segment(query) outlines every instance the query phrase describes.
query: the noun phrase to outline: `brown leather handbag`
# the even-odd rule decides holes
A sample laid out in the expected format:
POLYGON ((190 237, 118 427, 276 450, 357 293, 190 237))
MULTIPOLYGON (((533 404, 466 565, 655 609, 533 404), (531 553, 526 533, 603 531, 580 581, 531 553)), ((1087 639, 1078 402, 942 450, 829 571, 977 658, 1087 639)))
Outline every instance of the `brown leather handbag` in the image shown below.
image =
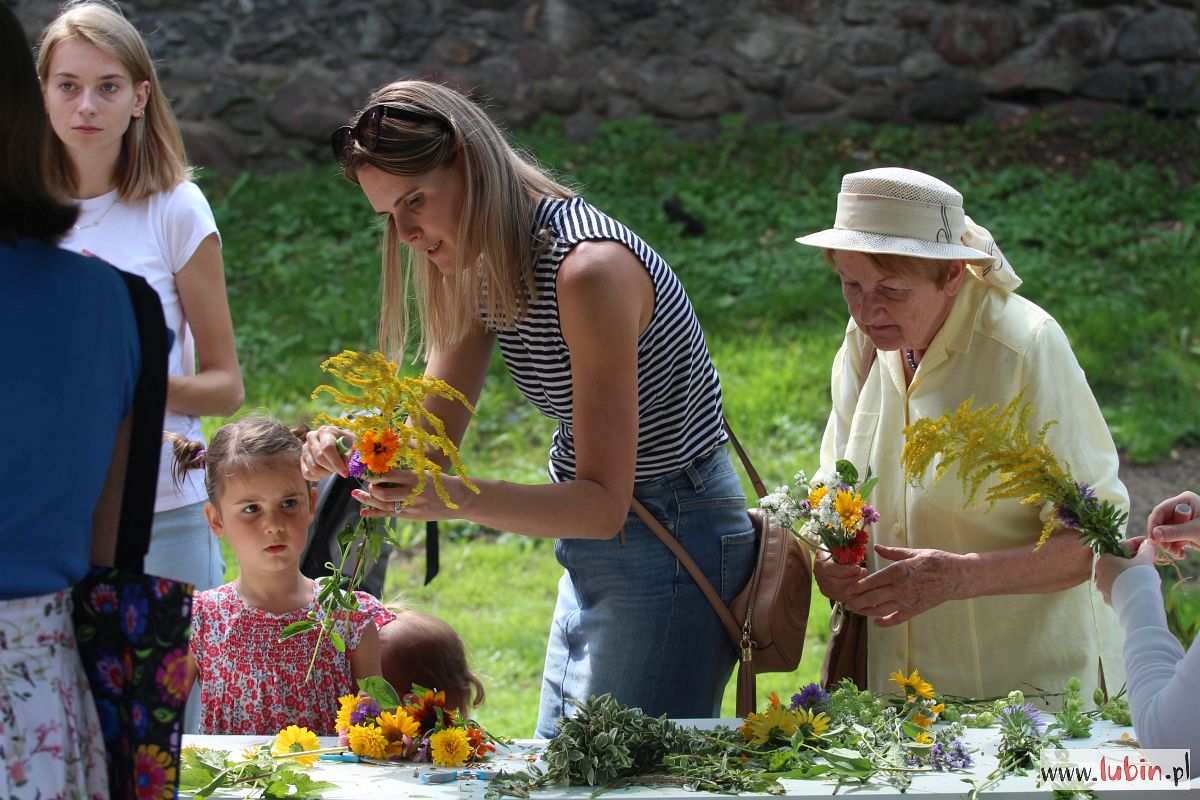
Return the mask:
MULTIPOLYGON (((826 691, 832 691, 843 678, 850 678, 861 691, 867 689, 867 621, 865 617, 849 610, 840 601, 832 604, 830 620, 830 639, 821 670, 821 682, 826 691)), ((877 353, 873 343, 867 339, 859 372, 859 389, 860 395, 877 353)))
POLYGON ((838 602, 833 604, 830 620, 831 635, 821 670, 821 682, 826 692, 832 692, 843 678, 850 678, 860 690, 865 690, 867 682, 867 621, 865 617, 849 610, 838 602))
MULTIPOLYGON (((811 596, 811 558, 806 545, 794 534, 757 509, 748 512, 758 535, 759 548, 755 568, 746 586, 728 608, 686 551, 635 498, 631 506, 642 520, 676 556, 702 590, 721 620, 739 656, 736 713, 743 718, 756 708, 756 673, 761 672, 790 672, 796 669, 802 656, 811 596)), ((766 496, 765 486, 726 421, 725 428, 759 497, 766 496)))

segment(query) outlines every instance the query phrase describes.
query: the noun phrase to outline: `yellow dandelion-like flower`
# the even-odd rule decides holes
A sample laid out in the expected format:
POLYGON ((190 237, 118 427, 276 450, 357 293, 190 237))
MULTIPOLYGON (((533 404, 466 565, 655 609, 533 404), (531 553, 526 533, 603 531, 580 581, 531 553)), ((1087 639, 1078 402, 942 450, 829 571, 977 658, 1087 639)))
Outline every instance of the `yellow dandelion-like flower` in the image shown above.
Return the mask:
POLYGON ((454 727, 444 729, 433 734, 430 738, 430 756, 435 765, 443 767, 455 767, 463 765, 470 756, 472 749, 465 731, 460 728, 454 727))
MULTIPOLYGON (((285 756, 289 754, 319 749, 320 745, 316 735, 307 728, 291 725, 279 732, 275 740, 272 751, 277 756, 285 756)), ((317 755, 296 756, 293 760, 305 766, 311 766, 319 760, 317 755)))
POLYGON ((392 712, 383 712, 376 719, 376 723, 390 741, 395 741, 404 736, 415 738, 419 731, 419 724, 404 709, 399 708, 392 712))
POLYGON ((930 710, 935 714, 940 714, 944 711, 945 707, 945 703, 938 703, 933 705, 930 710))
POLYGON ((799 727, 802 722, 811 722, 810 716, 802 708, 794 711, 782 707, 776 694, 772 693, 769 698, 770 702, 763 712, 759 713, 754 712, 750 713, 739 730, 745 739, 756 744, 764 744, 777 732, 785 737, 790 737, 799 727))
POLYGON ((928 728, 932 725, 934 720, 920 713, 916 713, 911 718, 911 722, 922 728, 928 728))
POLYGON ((244 749, 241 755, 242 755, 243 760, 248 761, 254 760, 257 756, 261 748, 261 745, 253 745, 244 749))
POLYGON ((336 719, 336 729, 338 733, 345 733, 351 726, 351 714, 357 709, 358 698, 358 694, 350 694, 338 698, 339 708, 336 719))
POLYGON ((913 738, 915 742, 921 744, 929 744, 933 742, 932 736, 928 733, 923 731, 913 738))
POLYGON ((381 759, 385 757, 389 742, 383 731, 373 725, 354 725, 349 728, 348 735, 349 746, 352 752, 362 757, 381 759))
POLYGON ((816 509, 819 505, 822 499, 828 494, 829 490, 827 487, 819 487, 809 492, 808 501, 812 509, 816 509))
POLYGON ((933 686, 929 683, 920 678, 918 670, 914 670, 911 675, 907 677, 900 671, 894 671, 889 675, 889 679, 896 683, 905 690, 906 695, 911 694, 927 699, 933 699, 933 686))
POLYGON ((818 738, 830 728, 830 719, 825 712, 814 712, 801 708, 793 712, 796 716, 799 727, 804 728, 805 738, 811 739, 818 738))
POLYGON ((862 523, 863 518, 862 511, 863 501, 860 494, 843 490, 838 490, 834 500, 835 509, 842 521, 842 526, 845 531, 856 531, 862 523))

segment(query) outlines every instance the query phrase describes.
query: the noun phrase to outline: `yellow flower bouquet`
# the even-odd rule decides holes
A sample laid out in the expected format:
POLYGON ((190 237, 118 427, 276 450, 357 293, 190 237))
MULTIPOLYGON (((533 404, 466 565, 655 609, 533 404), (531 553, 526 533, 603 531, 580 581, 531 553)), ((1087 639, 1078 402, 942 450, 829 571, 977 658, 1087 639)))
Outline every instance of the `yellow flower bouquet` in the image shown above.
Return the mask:
POLYGON ((415 686, 402 699, 383 678, 375 677, 361 681, 362 691, 339 698, 340 707, 336 724, 340 743, 360 757, 381 760, 424 762, 443 767, 459 767, 468 763, 481 761, 496 750, 496 740, 461 710, 447 707, 445 692, 415 686))
MULTIPOLYGON (((331 425, 351 432, 354 440, 339 439, 339 449, 349 454, 348 467, 351 476, 359 480, 381 476, 394 469, 408 469, 419 477, 411 492, 401 505, 410 505, 432 479, 435 490, 447 508, 457 508, 443 486, 443 466, 431 456, 440 453, 452 465, 464 486, 477 493, 479 489, 471 482, 454 442, 447 437, 443 422, 422 405, 430 395, 462 403, 473 414, 474 408, 459 391, 443 381, 427 376, 415 378, 401 376, 396 365, 379 352, 368 354, 347 350, 323 362, 321 368, 360 393, 356 394, 327 384, 320 385, 311 393, 314 399, 325 393, 346 410, 341 416, 319 413, 313 421, 315 425, 331 425)), ((279 634, 280 641, 319 627, 319 633, 305 680, 310 676, 323 637, 328 636, 339 652, 345 652, 345 643, 335 628, 338 615, 348 617, 358 606, 355 592, 368 568, 379 558, 384 541, 402 548, 389 519, 380 525, 370 518, 362 518, 339 533, 337 539, 341 552, 340 564, 330 565, 333 573, 318 580, 318 598, 308 618, 288 625, 279 634), (356 553, 348 577, 345 572, 351 553, 356 553)))
POLYGON ((986 490, 985 499, 991 504, 1004 499, 1017 499, 1024 504, 1052 503, 1056 513, 1046 518, 1036 551, 1058 527, 1078 531, 1078 539, 1096 552, 1127 556, 1121 545, 1127 514, 1106 501, 1100 501, 1089 484, 1075 481, 1047 444, 1046 433, 1055 421, 1046 422, 1035 434, 1029 431, 1029 419, 1034 409, 1019 395, 1001 409, 998 404, 974 409, 972 398, 937 419, 922 419, 903 429, 906 439, 901 459, 905 476, 911 485, 920 485, 929 466, 940 453, 942 459, 935 468, 935 481, 940 479, 955 465, 969 504, 973 502, 983 484, 995 474, 1000 481, 986 490))

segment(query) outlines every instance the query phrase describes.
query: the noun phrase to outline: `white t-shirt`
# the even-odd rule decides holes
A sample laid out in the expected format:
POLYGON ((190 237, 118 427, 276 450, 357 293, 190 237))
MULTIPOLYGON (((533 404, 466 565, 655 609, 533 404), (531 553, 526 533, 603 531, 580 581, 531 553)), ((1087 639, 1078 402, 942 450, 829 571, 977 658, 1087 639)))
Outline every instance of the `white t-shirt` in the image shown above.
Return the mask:
MULTIPOLYGON (((156 291, 161 301, 167 325, 176 334, 168 360, 168 375, 190 376, 196 373, 194 341, 182 308, 174 277, 189 261, 202 241, 218 231, 212 212, 200 189, 193 182, 182 182, 173 188, 132 203, 116 202, 117 190, 80 202, 80 213, 77 225, 61 243, 62 248, 97 256, 117 267, 145 278, 156 291)), ((189 470, 179 487, 172 476, 173 458, 169 444, 164 444, 160 465, 155 510, 159 513, 207 499, 200 470, 189 470)), ((163 428, 193 440, 201 440, 200 418, 167 409, 163 428)))

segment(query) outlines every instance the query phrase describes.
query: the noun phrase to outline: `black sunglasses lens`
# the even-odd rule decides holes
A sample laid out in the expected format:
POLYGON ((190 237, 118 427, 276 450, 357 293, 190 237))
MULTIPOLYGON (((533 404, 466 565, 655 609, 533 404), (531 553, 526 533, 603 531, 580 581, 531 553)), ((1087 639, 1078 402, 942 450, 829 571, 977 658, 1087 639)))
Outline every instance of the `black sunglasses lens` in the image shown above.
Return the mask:
POLYGON ((349 163, 350 153, 353 145, 354 135, 354 130, 349 126, 343 126, 334 131, 331 137, 331 145, 336 161, 338 165, 344 167, 349 163))
POLYGON ((355 127, 357 141, 366 151, 374 151, 378 145, 380 126, 386 110, 385 106, 375 106, 363 114, 355 127))

